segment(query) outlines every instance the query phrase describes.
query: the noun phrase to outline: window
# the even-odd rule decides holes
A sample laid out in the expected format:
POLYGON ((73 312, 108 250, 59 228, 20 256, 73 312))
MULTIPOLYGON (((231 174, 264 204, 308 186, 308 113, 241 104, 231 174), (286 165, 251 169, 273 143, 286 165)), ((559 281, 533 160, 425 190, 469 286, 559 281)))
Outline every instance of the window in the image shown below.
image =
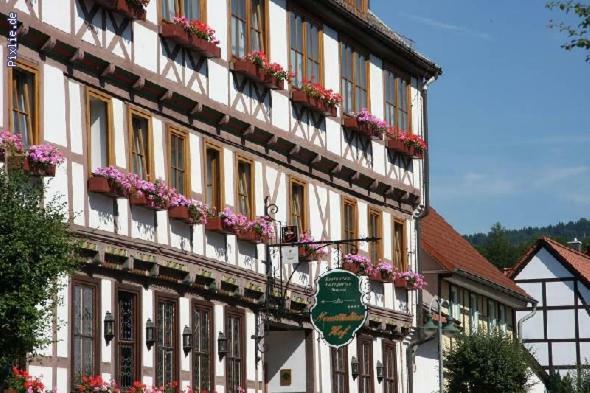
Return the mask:
POLYGON ((332 393, 348 393, 348 356, 347 345, 339 348, 332 348, 331 351, 332 377, 332 385, 333 383, 332 393))
POLYGON ((121 388, 130 388, 135 380, 139 380, 141 375, 140 370, 140 342, 139 317, 138 313, 140 309, 138 305, 139 296, 139 292, 133 289, 122 289, 117 291, 117 314, 115 318, 117 324, 116 359, 116 363, 117 381, 121 388))
POLYGON ((161 0, 161 14, 163 19, 172 20, 174 16, 184 16, 190 20, 199 20, 204 21, 206 14, 205 10, 206 0, 161 0))
POLYGON ((499 326, 501 333, 505 334, 506 332, 506 307, 502 304, 500 304, 498 308, 499 314, 498 318, 499 320, 499 326))
POLYGON ((404 222, 394 221, 393 228, 393 259, 394 267, 398 268, 401 271, 407 271, 407 260, 405 230, 405 226, 404 222))
POLYGON ((456 286, 450 286, 450 297, 449 301, 450 305, 450 315, 453 319, 458 320, 460 317, 459 291, 456 286))
POLYGON ((88 135, 89 165, 91 171, 101 167, 108 167, 111 163, 111 152, 110 148, 112 139, 111 113, 111 103, 110 98, 92 90, 87 90, 87 112, 89 136, 88 135))
MULTIPOLYGON (((343 224, 342 239, 357 239, 357 206, 355 201, 347 199, 343 199, 343 212, 342 216, 343 224)), ((352 244, 344 244, 343 247, 344 253, 347 254, 352 251, 352 244)))
POLYGON ((243 328, 243 314, 238 311, 226 309, 225 330, 225 335, 227 339, 227 344, 228 352, 226 356, 226 371, 227 381, 226 388, 228 393, 239 393, 241 389, 245 389, 245 380, 244 369, 245 365, 243 328))
POLYGON ((289 224, 297 227, 299 233, 305 232, 307 228, 306 216, 305 212, 306 206, 306 184, 298 180, 291 179, 290 192, 290 201, 289 212, 290 210, 289 224))
POLYGON ((177 190, 181 194, 188 196, 190 196, 188 161, 189 157, 187 134, 179 130, 170 127, 169 132, 169 138, 168 142, 169 146, 169 184, 177 190))
POLYGON ((137 175, 144 180, 149 180, 151 173, 151 156, 150 152, 151 140, 150 134, 149 117, 134 110, 130 110, 129 115, 131 120, 130 123, 130 136, 129 138, 131 147, 130 150, 131 172, 137 175))
POLYGON ((237 212, 252 219, 253 218, 254 204, 253 170, 251 162, 238 157, 237 162, 237 205, 237 212))
POLYGON ((253 51, 265 51, 265 36, 264 32, 265 26, 265 0, 231 0, 231 41, 232 55, 236 57, 241 58, 253 51))
POLYGON ((29 146, 39 142, 39 137, 38 121, 39 111, 38 87, 39 79, 39 75, 37 70, 33 67, 20 63, 16 67, 10 69, 11 80, 10 113, 10 122, 11 130, 16 134, 20 134, 24 145, 29 146))
POLYGON ((313 81, 317 83, 322 83, 320 45, 320 27, 308 18, 294 12, 290 12, 290 68, 295 73, 294 86, 301 86, 303 80, 313 81))
POLYGON ((206 201, 211 208, 215 208, 218 211, 222 209, 221 184, 221 154, 218 148, 211 146, 206 146, 206 201))
POLYGON ((345 1, 356 9, 356 10, 364 13, 368 10, 368 6, 369 0, 347 0, 345 1))
POLYGON ((373 377, 372 344, 372 339, 365 337, 357 337, 357 351, 359 366, 359 375, 358 379, 359 389, 359 393, 373 393, 373 377))
POLYGON ((341 88, 343 111, 347 113, 353 112, 357 112, 364 108, 368 108, 368 84, 366 56, 353 49, 348 43, 341 43, 341 88))
POLYGON ((409 78, 402 76, 399 72, 386 69, 384 72, 385 94, 385 121, 391 126, 400 131, 406 132, 411 131, 411 114, 409 102, 410 102, 410 87, 409 78))
POLYGON ((497 325, 497 306, 496 302, 490 299, 488 299, 488 332, 492 332, 496 329, 497 325))
POLYGON ((168 296, 156 294, 156 361, 155 365, 156 371, 156 382, 157 386, 162 386, 178 379, 177 374, 177 362, 178 358, 177 349, 177 300, 168 296))
POLYGON ((75 278, 72 282, 72 377, 73 386, 79 384, 83 376, 93 376, 100 373, 99 366, 100 330, 98 315, 99 311, 98 298, 99 283, 93 280, 75 278))
POLYGON ((477 332, 479 328, 479 308, 478 297, 475 293, 470 293, 470 324, 471 322, 470 330, 471 328, 471 333, 477 333, 477 332))
POLYGON ((379 238, 379 240, 375 241, 368 242, 369 248, 369 257, 375 265, 378 261, 378 260, 382 258, 382 253, 381 226, 382 228, 381 219, 381 212, 377 210, 373 209, 369 209, 368 224, 368 237, 372 237, 379 238))
POLYGON ((397 371, 396 354, 396 350, 395 343, 390 341, 384 340, 383 351, 383 373, 384 389, 384 393, 397 393, 397 371))
POLYGON ((193 306, 193 319, 192 323, 193 329, 193 346, 192 350, 193 372, 193 386, 197 392, 210 392, 214 390, 213 375, 213 346, 212 342, 213 332, 213 325, 212 310, 211 306, 207 304, 195 303, 193 306))

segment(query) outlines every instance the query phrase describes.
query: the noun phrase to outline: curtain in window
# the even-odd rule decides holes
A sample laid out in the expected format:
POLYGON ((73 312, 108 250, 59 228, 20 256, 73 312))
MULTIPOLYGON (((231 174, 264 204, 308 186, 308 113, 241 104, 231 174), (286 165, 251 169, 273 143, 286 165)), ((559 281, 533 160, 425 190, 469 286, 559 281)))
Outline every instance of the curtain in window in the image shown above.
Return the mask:
POLYGON ((308 22, 306 25, 307 48, 306 71, 306 78, 315 82, 319 83, 321 79, 320 70, 319 42, 319 31, 318 27, 308 22))
MULTIPOLYGON (((188 18, 190 20, 199 20, 201 19, 200 10, 200 0, 182 0, 184 1, 183 6, 184 16, 188 18)), ((202 0, 205 1, 207 0, 202 0)))
POLYGON ((207 166, 206 193, 207 200, 206 200, 210 207, 219 209, 222 206, 219 206, 220 202, 219 191, 218 187, 219 179, 219 154, 217 150, 213 149, 207 149, 207 166))
POLYGON ((35 93, 34 76, 32 73, 16 69, 13 69, 13 104, 13 124, 14 132, 21 135, 23 143, 26 146, 33 144, 33 131, 35 115, 35 93))
POLYGON ((264 44, 263 30, 264 28, 264 11, 263 4, 264 0, 251 0, 251 12, 250 51, 265 51, 264 44))
POLYGON ((240 214, 250 217, 251 215, 251 208, 250 201, 252 196, 250 195, 251 185, 251 168, 250 164, 242 161, 240 161, 238 165, 238 208, 240 214))
POLYGON ((172 20, 174 16, 179 15, 180 11, 178 8, 176 4, 176 0, 161 0, 162 12, 162 18, 168 20, 172 20))
POLYGON ((74 285, 73 292, 73 355, 74 359, 73 370, 73 377, 74 383, 80 383, 82 376, 92 376, 96 374, 94 358, 95 360, 95 321, 94 298, 94 289, 83 285, 74 285))
POLYGON ((239 58, 246 56, 246 43, 245 45, 246 37, 246 0, 232 0, 231 36, 232 48, 232 54, 239 58))
POLYGON ((301 17, 291 12, 290 17, 291 22, 290 26, 291 40, 291 66, 292 70, 295 74, 294 84, 300 87, 303 79, 303 21, 301 17))
POLYGON ((303 217, 303 212, 304 196, 303 194, 304 190, 303 186, 297 184, 293 184, 292 187, 291 215, 292 219, 292 225, 296 225, 300 233, 305 230, 304 226, 303 217))
POLYGON ((398 98, 398 126, 400 130, 405 131, 409 130, 408 113, 408 83, 403 79, 399 78, 397 81, 398 90, 397 94, 398 98))
POLYGON ((366 57, 357 53, 356 55, 355 70, 356 94, 356 101, 354 110, 359 111, 367 107, 367 90, 366 67, 366 57))
POLYGON ((107 103, 99 99, 91 98, 90 101, 90 129, 91 135, 90 139, 91 153, 91 170, 95 170, 96 168, 108 166, 108 124, 107 103))
POLYGON ((343 111, 346 112, 354 112, 353 99, 353 54, 352 49, 348 46, 342 43, 341 48, 341 72, 342 76, 341 83, 341 88, 343 111))
POLYGON ((403 225, 396 222, 394 225, 394 245, 393 249, 394 255, 394 265, 399 269, 404 269, 403 240, 403 225))
POLYGON ((171 155, 170 159, 171 173, 170 185, 176 189, 180 194, 185 194, 185 166, 184 162, 185 158, 184 155, 185 145, 184 147, 185 140, 184 138, 173 132, 170 137, 170 145, 171 155))
POLYGON ((148 132, 147 119, 137 116, 133 116, 132 122, 133 132, 133 163, 133 172, 143 179, 147 179, 148 174, 147 169, 148 145, 147 144, 148 132))

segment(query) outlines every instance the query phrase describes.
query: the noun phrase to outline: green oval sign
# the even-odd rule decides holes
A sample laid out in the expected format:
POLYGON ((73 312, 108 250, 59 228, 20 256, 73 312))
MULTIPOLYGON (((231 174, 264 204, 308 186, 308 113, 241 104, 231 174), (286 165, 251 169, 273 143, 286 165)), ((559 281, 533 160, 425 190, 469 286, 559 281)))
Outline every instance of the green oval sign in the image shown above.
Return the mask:
POLYGON ((315 328, 320 334, 323 340, 331 347, 340 347, 348 344, 354 337, 356 333, 364 324, 368 314, 368 308, 364 302, 364 296, 360 279, 356 274, 340 269, 335 269, 322 274, 317 281, 317 291, 315 295, 315 303, 311 310, 311 321, 315 328))

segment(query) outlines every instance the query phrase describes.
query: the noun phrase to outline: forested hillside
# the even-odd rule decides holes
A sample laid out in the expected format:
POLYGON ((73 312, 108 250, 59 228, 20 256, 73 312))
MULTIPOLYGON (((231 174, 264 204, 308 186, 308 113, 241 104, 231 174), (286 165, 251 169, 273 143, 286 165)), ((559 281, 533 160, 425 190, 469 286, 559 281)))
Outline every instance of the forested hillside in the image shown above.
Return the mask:
POLYGON ((590 246, 590 220, 582 218, 577 221, 571 221, 567 223, 561 223, 544 227, 526 227, 521 229, 507 230, 499 223, 494 224, 488 233, 478 233, 465 236, 478 250, 483 255, 500 268, 512 266, 530 245, 538 238, 544 236, 550 237, 564 244, 576 238, 580 239, 584 244, 584 248, 590 246))

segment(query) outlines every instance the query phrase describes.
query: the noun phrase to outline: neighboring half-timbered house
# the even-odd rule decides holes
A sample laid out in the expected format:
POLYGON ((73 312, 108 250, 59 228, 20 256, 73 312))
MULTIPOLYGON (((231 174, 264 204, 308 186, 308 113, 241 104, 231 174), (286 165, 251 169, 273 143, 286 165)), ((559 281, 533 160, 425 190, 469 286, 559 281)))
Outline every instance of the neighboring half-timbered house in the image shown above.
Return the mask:
POLYGON ((0 126, 22 135, 26 144, 51 143, 62 149, 66 159, 53 178, 46 178, 48 198, 60 196, 68 208, 74 234, 82 240, 87 263, 79 273, 65 280, 54 341, 28 366, 31 374, 42 375, 47 387, 62 393, 73 391, 82 375, 100 375, 126 386, 136 380, 159 386, 174 380, 199 390, 235 393, 244 388, 248 393, 267 392, 406 393, 405 338, 414 326, 416 293, 371 280, 369 323, 349 346, 334 351, 319 341, 306 314, 317 275, 338 265, 339 251, 330 245, 329 257, 300 264, 286 292, 288 299, 283 319, 267 319, 263 305, 277 292, 267 291, 266 262, 274 275, 290 276, 293 266, 280 266, 276 254, 267 252, 267 245, 175 219, 165 210, 154 211, 108 193, 91 192, 88 181, 96 169, 111 166, 153 182, 161 178, 187 197, 199 200, 220 211, 227 207, 252 219, 264 215, 267 203, 277 205, 275 219, 321 240, 377 236, 378 242, 357 244, 360 254, 390 262, 399 270, 417 269, 415 219, 425 195, 423 155, 346 123, 345 114, 366 109, 389 124, 394 133, 406 132, 427 138, 425 107, 427 84, 442 72, 435 64, 417 52, 368 10, 368 1, 320 0, 0 0, 2 57, 8 56, 6 43, 16 37, 19 44, 16 66, 1 65, 0 126), (261 74, 245 71, 242 57, 257 50, 265 51, 270 61, 296 73, 293 86, 278 84, 261 74), (343 102, 335 113, 294 97, 305 78, 342 94, 343 102), (195 42, 170 27, 174 14, 205 22, 215 29, 218 43, 195 42), (115 318, 114 338, 105 340, 104 322, 107 312, 115 318), (351 375, 351 359, 357 359, 361 375, 351 375), (6 19, 13 12, 18 21, 13 29, 6 19))
POLYGON ((538 301, 537 307, 517 310, 517 319, 534 311, 534 315, 523 324, 522 331, 523 341, 542 367, 549 373, 554 372, 564 375, 570 373, 575 376, 579 367, 587 366, 590 358, 590 256, 579 251, 563 245, 549 238, 540 238, 525 254, 509 274, 516 284, 525 290, 538 301))

